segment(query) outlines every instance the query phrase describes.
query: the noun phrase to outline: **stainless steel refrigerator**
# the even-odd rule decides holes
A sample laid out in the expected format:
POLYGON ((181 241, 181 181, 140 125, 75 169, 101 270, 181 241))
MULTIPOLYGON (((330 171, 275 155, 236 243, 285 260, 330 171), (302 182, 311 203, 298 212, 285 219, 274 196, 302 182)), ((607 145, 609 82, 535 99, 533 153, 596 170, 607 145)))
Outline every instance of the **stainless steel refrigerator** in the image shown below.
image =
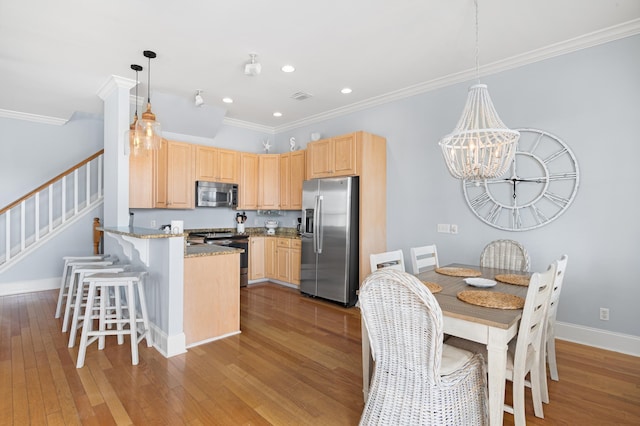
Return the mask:
POLYGON ((347 307, 356 303, 356 292, 359 287, 359 235, 358 231, 359 213, 359 182, 358 177, 337 178, 313 179, 304 182, 303 187, 301 241, 302 239, 301 268, 301 278, 300 289, 302 293, 342 303, 347 307))

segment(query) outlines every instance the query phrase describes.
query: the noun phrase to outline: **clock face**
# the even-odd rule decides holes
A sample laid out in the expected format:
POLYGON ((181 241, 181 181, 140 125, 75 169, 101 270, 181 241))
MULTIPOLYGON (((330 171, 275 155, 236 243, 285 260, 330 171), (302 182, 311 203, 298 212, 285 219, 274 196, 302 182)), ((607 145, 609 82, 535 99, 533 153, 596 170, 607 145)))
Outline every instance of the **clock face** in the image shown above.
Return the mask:
POLYGON ((463 189, 466 202, 477 217, 495 228, 513 231, 523 231, 538 228, 550 222, 560 216, 572 202, 577 192, 579 180, 579 171, 576 159, 569 147, 560 139, 545 131, 533 129, 517 129, 520 133, 520 137, 512 164, 505 174, 499 178, 480 180, 463 180, 463 189))

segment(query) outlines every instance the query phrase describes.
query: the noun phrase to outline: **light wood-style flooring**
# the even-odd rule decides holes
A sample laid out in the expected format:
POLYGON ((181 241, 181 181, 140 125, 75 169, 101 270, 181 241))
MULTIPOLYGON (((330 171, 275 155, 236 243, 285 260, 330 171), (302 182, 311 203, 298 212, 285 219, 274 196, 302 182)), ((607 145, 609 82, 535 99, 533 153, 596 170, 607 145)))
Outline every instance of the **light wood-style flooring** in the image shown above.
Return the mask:
MULTIPOLYGON (((185 354, 166 359, 154 349, 140 344, 140 365, 131 366, 128 342, 119 347, 114 339, 107 339, 106 350, 98 351, 95 344, 88 349, 85 368, 75 369, 77 349, 67 349, 68 334, 61 332, 61 321, 53 319, 58 292, 51 291, 0 297, 0 425, 99 425, 122 424, 151 425, 357 425, 363 407, 361 372, 360 316, 358 310, 300 296, 297 291, 271 283, 241 289, 241 334, 194 348, 185 354)), ((527 423, 533 425, 578 425, 640 424, 640 358, 560 341, 557 344, 560 382, 550 381, 550 404, 544 406, 545 420, 534 417, 529 393, 527 397, 527 423)), ((505 413, 505 424, 513 425, 513 416, 505 413)))

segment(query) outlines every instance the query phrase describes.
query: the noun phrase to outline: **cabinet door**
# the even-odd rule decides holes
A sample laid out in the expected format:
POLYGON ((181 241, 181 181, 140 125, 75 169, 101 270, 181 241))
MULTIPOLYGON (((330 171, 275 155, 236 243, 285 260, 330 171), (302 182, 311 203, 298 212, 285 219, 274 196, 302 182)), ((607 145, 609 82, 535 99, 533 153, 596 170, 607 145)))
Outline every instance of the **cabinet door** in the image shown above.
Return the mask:
POLYGON ((238 209, 255 210, 258 208, 258 154, 242 153, 240 155, 240 175, 239 192, 238 209))
POLYGON ((289 208, 292 210, 302 210, 302 189, 305 178, 305 169, 306 161, 305 151, 296 151, 289 154, 291 158, 290 163, 290 175, 289 198, 289 208))
POLYGON ((265 278, 265 237, 250 237, 249 264, 249 279, 252 280, 265 278))
POLYGON ((270 278, 277 279, 276 256, 276 246, 277 238, 269 237, 265 237, 265 274, 266 278, 270 278))
POLYGON ((279 194, 280 190, 279 181, 279 154, 265 154, 263 155, 259 155, 259 174, 258 207, 262 209, 279 209, 279 194))
POLYGON ((333 157, 332 146, 331 139, 325 139, 314 142, 310 142, 307 146, 307 179, 326 177, 332 175, 333 157))
POLYGON ((340 137, 332 138, 333 148, 333 175, 338 176, 355 175, 357 171, 356 168, 356 134, 349 134, 340 137))
POLYGON ((292 240, 291 252, 290 257, 291 270, 290 275, 290 282, 299 286, 300 282, 301 260, 301 240, 292 240))
POLYGON ((279 167, 280 177, 279 175, 280 195, 280 209, 285 210, 291 209, 290 182, 291 160, 291 156, 288 152, 287 154, 281 154, 279 160, 280 162, 279 167))
POLYGON ((220 149, 218 150, 217 167, 217 181, 228 183, 238 183, 239 155, 239 151, 220 149))
POLYGON ((154 152, 145 150, 138 155, 134 155, 132 150, 129 160, 129 208, 151 208, 155 207, 154 200, 154 174, 155 160, 156 156, 154 152))
POLYGON ((290 282, 291 257, 290 248, 286 245, 282 245, 278 244, 276 251, 277 263, 277 279, 284 282, 290 282))
POLYGON ((194 208, 195 181, 193 176, 194 170, 194 153, 192 144, 172 141, 168 141, 167 160, 167 208, 188 209, 194 208))
POLYGON ((218 149, 211 147, 198 145, 196 148, 196 180, 216 182, 216 163, 218 159, 218 149))

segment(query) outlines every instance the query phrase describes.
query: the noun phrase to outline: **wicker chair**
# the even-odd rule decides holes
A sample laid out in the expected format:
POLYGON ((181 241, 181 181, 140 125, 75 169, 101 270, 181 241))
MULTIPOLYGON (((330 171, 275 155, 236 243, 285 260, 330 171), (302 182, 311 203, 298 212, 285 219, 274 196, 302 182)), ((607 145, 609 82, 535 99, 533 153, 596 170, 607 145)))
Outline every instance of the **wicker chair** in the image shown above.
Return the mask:
POLYGON ((387 268, 383 268, 374 272, 365 279, 360 290, 359 299, 363 320, 370 339, 371 353, 375 363, 372 383, 360 422, 361 425, 393 424, 402 425, 481 425, 488 423, 486 373, 482 356, 443 344, 443 323, 441 310, 435 298, 417 278, 407 273, 387 268))
POLYGON ((510 240, 495 240, 488 244, 482 251, 480 259, 480 266, 493 268, 513 270, 517 271, 528 272, 530 267, 530 261, 529 256, 525 248, 521 244, 516 241, 510 240))
MULTIPOLYGON (((513 407, 505 405, 504 410, 514 415, 514 423, 518 426, 526 424, 525 407, 525 386, 530 386, 531 390, 535 417, 544 418, 542 402, 542 393, 546 378, 541 377, 545 370, 543 364, 545 328, 547 323, 547 313, 557 267, 557 261, 554 261, 545 273, 534 273, 531 277, 519 326, 517 338, 510 342, 507 356, 506 377, 513 382, 513 407), (529 384, 525 378, 528 373, 530 377, 529 384)), ((466 350, 486 356, 487 350, 485 345, 456 337, 452 337, 447 340, 447 344, 466 350)))

